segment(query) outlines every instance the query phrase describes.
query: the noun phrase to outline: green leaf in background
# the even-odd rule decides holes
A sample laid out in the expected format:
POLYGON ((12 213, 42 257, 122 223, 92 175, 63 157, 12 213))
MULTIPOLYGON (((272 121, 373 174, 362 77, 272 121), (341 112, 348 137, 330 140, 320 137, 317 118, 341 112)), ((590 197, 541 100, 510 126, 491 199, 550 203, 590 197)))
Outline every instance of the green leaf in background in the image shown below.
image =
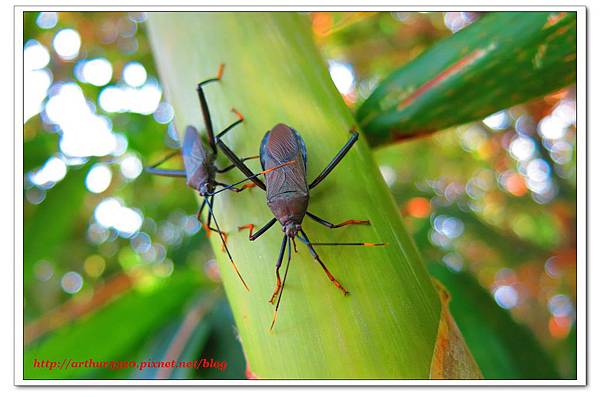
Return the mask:
POLYGON ((135 379, 245 379, 246 361, 236 331, 231 310, 221 291, 214 291, 201 294, 197 300, 185 310, 185 314, 155 334, 150 342, 142 348, 137 356, 139 360, 145 360, 151 357, 155 360, 170 361, 174 359, 183 362, 205 359, 209 361, 213 359, 219 362, 225 361, 226 367, 222 371, 217 368, 155 368, 148 368, 143 371, 135 369, 119 374, 135 379))
POLYGON ((198 276, 191 272, 179 272, 164 281, 159 281, 147 289, 134 289, 117 301, 69 326, 63 327, 47 338, 29 347, 24 353, 24 379, 97 379, 111 377, 111 369, 74 368, 50 371, 46 368, 34 368, 34 358, 39 361, 48 360, 63 362, 63 360, 84 361, 90 359, 96 361, 109 360, 135 360, 135 347, 142 345, 145 339, 152 335, 169 319, 179 315, 185 303, 199 287, 198 276))
POLYGON ((212 324, 212 331, 205 349, 202 356, 208 359, 213 358, 218 361, 225 361, 227 364, 225 370, 221 371, 215 369, 209 370, 200 370, 199 377, 205 379, 245 379, 246 362, 240 341, 238 337, 231 309, 227 301, 222 299, 208 317, 212 324))
POLYGON ((482 288, 471 274, 464 272, 457 273, 449 270, 445 266, 431 264, 429 268, 431 274, 442 282, 451 294, 450 310, 483 374, 486 379, 556 379, 560 377, 551 359, 537 341, 535 337, 529 329, 515 322, 508 312, 500 308, 486 290, 482 288))
POLYGON ((76 224, 81 212, 86 192, 84 181, 89 167, 78 169, 70 169, 65 178, 54 187, 47 191, 47 195, 43 203, 35 208, 35 213, 24 223, 24 283, 31 281, 34 264, 41 259, 52 259, 61 248, 76 224))
POLYGON ((39 133, 32 139, 24 142, 24 148, 23 152, 24 156, 23 167, 24 172, 28 172, 33 170, 38 167, 42 166, 56 150, 58 145, 58 134, 43 133, 39 133))
POLYGON ((505 108, 551 92, 574 82, 576 74, 576 12, 496 12, 484 16, 467 28, 440 42, 411 62, 394 72, 381 83, 357 111, 357 118, 371 143, 378 144, 410 135, 431 133, 451 126, 479 119, 505 108))
POLYGON ((577 379, 577 327, 575 322, 568 337, 568 343, 563 350, 562 355, 567 357, 564 366, 567 367, 565 371, 568 375, 564 378, 571 379, 577 379))
MULTIPOLYGON (((175 360, 183 362, 197 360, 206 347, 213 325, 211 314, 215 309, 215 305, 218 300, 223 299, 221 290, 214 290, 210 292, 201 293, 199 298, 185 309, 185 314, 154 336, 150 348, 145 348, 139 356, 139 360, 147 360, 150 356, 153 360, 170 361, 175 360)), ((131 372, 132 378, 143 379, 193 379, 197 378, 194 372, 194 368, 168 368, 148 368, 141 371, 136 369, 131 372)))

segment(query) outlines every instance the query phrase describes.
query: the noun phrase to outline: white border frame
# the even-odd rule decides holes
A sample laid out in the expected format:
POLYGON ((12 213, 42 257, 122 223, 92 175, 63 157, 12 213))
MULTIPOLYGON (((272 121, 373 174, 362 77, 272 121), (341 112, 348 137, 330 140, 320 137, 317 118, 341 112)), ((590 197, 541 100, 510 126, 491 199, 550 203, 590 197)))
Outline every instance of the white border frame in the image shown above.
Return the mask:
POLYGON ((53 6, 15 5, 13 14, 15 43, 14 48, 14 123, 15 130, 14 143, 14 205, 14 318, 14 385, 50 385, 59 386, 74 385, 183 386, 198 385, 243 386, 262 386, 273 385, 280 386, 301 385, 308 386, 329 385, 417 386, 463 386, 467 385, 490 386, 587 386, 587 327, 587 275, 587 145, 587 9, 583 6, 492 6, 397 6, 385 5, 377 6, 311 5, 295 6, 251 5, 189 6, 185 5, 159 6, 120 5, 102 6, 53 6), (577 325, 577 380, 482 380, 476 381, 452 380, 166 380, 23 380, 23 238, 23 176, 23 60, 23 11, 30 11, 170 11, 174 9, 178 11, 301 11, 324 10, 347 11, 495 11, 566 11, 577 12, 577 196, 577 325))

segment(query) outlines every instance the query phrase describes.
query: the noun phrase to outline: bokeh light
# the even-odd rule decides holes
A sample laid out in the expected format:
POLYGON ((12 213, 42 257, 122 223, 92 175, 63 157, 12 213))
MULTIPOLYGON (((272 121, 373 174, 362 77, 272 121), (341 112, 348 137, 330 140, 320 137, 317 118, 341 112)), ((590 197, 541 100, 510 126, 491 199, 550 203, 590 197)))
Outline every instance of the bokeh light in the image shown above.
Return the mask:
POLYGON ((162 95, 162 91, 156 81, 153 80, 148 82, 139 88, 135 88, 127 86, 108 86, 101 91, 98 101, 103 110, 110 113, 119 113, 130 112, 148 115, 154 113, 160 104, 160 100, 162 95))
POLYGON ((491 129, 494 130, 502 130, 506 128, 510 125, 510 117, 507 112, 504 110, 493 114, 483 119, 483 123, 491 129))
POLYGON ((509 151, 514 158, 519 161, 525 161, 529 160, 534 156, 535 152, 535 145, 534 141, 530 138, 525 136, 518 136, 511 142, 509 151))
POLYGON ((36 40, 28 40, 24 47, 23 58, 24 80, 24 121, 26 121, 40 112, 42 108, 42 103, 46 96, 47 91, 51 84, 53 79, 51 72, 45 68, 48 64, 50 60, 50 56, 48 50, 36 40))
POLYGON ((563 294, 559 294, 551 297, 548 302, 548 309, 553 316, 558 317, 565 317, 573 315, 573 306, 569 297, 563 294))
POLYGON ((131 180, 137 178, 141 174, 143 170, 143 166, 141 161, 138 156, 133 154, 129 154, 123 158, 120 163, 120 170, 122 175, 126 178, 131 180))
POLYGON ((37 279, 42 282, 46 282, 50 280, 54 275, 54 265, 50 262, 46 260, 41 260, 34 265, 34 272, 37 279))
POLYGON ((508 285, 504 285, 497 288, 494 292, 494 298, 499 306, 505 309, 510 309, 514 307, 518 304, 519 299, 519 295, 516 289, 512 286, 508 285))
POLYGON ((50 55, 46 47, 41 44, 36 40, 29 40, 25 45, 23 51, 23 66, 25 70, 35 70, 43 68, 47 66, 50 60, 50 55))
POLYGON ((42 29, 51 29, 55 27, 58 22, 58 16, 57 12, 40 12, 37 18, 36 19, 36 24, 42 29))
POLYGON ((81 72, 76 74, 79 80, 85 83, 88 83, 97 86, 103 86, 107 84, 111 81, 113 71, 111 63, 105 58, 96 58, 89 60, 84 60, 80 61, 81 64, 80 68, 81 72))
POLYGON ((355 82, 353 70, 351 65, 343 62, 335 61, 329 61, 329 71, 335 85, 339 92, 343 95, 348 95, 352 94, 355 88, 355 82))
POLYGON ((174 110, 172 106, 167 102, 161 102, 156 110, 153 115, 156 121, 161 124, 168 124, 173 121, 174 115, 174 110))
POLYGON ((52 185, 64 178, 67 172, 67 167, 65 163, 61 158, 56 157, 52 157, 47 160, 41 168, 32 174, 31 174, 29 178, 31 182, 39 187, 48 187, 48 185, 52 185))
POLYGON ((104 192, 110 185, 112 178, 112 172, 108 166, 104 164, 95 164, 88 173, 86 177, 85 183, 87 188, 90 192, 98 194, 104 192))
POLYGON ((70 60, 74 59, 78 56, 81 44, 81 39, 79 33, 73 29, 64 29, 57 32, 53 40, 53 47, 56 52, 62 59, 66 60, 70 60))
POLYGON ((129 62, 123 69, 123 79, 125 83, 132 87, 140 87, 145 83, 147 78, 147 74, 146 70, 143 65, 138 62, 129 62))
POLYGON ((61 286, 64 291, 69 294, 76 294, 82 289, 83 285, 83 278, 78 272, 70 271, 63 275, 61 279, 61 286))
POLYGON ((75 83, 63 83, 58 86, 55 94, 50 97, 46 105, 45 111, 47 118, 61 129, 60 149, 64 154, 73 157, 103 156, 109 154, 116 148, 116 139, 112 132, 109 120, 102 116, 97 115, 89 106, 80 87, 75 83))
POLYGON ((122 236, 127 238, 132 236, 139 230, 142 225, 143 219, 142 215, 137 211, 123 205, 120 200, 111 197, 105 199, 99 203, 94 212, 94 217, 99 224, 106 228, 113 228, 119 232, 122 236))
POLYGON ((83 266, 85 271, 90 277, 97 278, 102 275, 106 268, 106 262, 102 256, 95 254, 86 258, 83 266))
POLYGON ((383 165, 379 167, 380 172, 382 175, 385 181, 388 186, 392 186, 396 181, 397 180, 397 176, 393 168, 383 165))

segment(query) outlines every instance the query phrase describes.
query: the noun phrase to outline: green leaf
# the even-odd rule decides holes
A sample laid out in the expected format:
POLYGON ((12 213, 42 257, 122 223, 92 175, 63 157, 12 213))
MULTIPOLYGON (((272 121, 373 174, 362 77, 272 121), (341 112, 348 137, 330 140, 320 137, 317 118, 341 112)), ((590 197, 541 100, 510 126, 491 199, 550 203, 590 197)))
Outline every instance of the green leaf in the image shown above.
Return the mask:
POLYGON ((35 208, 30 208, 34 211, 24 224, 24 268, 24 280, 26 284, 31 280, 35 263, 43 259, 50 260, 54 258, 61 249, 63 244, 75 227, 80 214, 86 191, 84 182, 88 167, 84 167, 80 169, 69 169, 65 178, 48 191, 45 200, 35 208))
POLYGON ((237 336, 237 332, 230 307, 224 299, 217 306, 209 315, 212 325, 212 330, 209 341, 205 349, 202 353, 202 357, 209 359, 213 358, 217 361, 224 361, 228 364, 223 371, 216 369, 200 370, 199 377, 205 379, 245 379, 246 362, 240 341, 237 336))
MULTIPOLYGON (((198 354, 206 346, 212 325, 211 317, 206 314, 207 309, 212 312, 216 297, 215 291, 205 291, 200 293, 200 297, 190 302, 185 309, 185 313, 177 318, 157 333, 147 345, 142 348, 137 356, 139 360, 146 360, 150 357, 154 360, 169 361, 175 360, 180 361, 190 361, 196 359, 198 354)), ((135 369, 129 371, 132 378, 139 379, 194 379, 194 368, 156 368, 148 367, 142 371, 135 369)))
POLYGON ((468 27, 435 45, 413 61, 397 70, 384 80, 357 111, 357 118, 372 144, 378 144, 410 135, 430 133, 455 125, 477 120, 495 112, 556 90, 574 82, 576 74, 576 12, 497 12, 488 14, 468 27))
POLYGON ((71 360, 81 362, 92 358, 94 361, 115 360, 129 361, 135 358, 136 347, 140 346, 170 319, 181 314, 181 310, 185 303, 195 292, 199 285, 197 274, 190 272, 176 272, 168 279, 159 281, 148 290, 142 289, 131 291, 113 303, 71 325, 63 327, 47 338, 29 347, 24 353, 24 379, 95 379, 112 377, 113 370, 106 368, 73 368, 51 371, 46 368, 34 367, 34 361, 50 360, 60 362, 71 360))
POLYGON ((451 294, 450 310, 483 374, 486 379, 556 379, 560 377, 551 359, 528 328, 515 322, 509 312, 499 307, 490 295, 477 281, 474 277, 466 272, 455 273, 440 265, 434 264, 428 266, 431 274, 442 282, 451 294))
POLYGON ((42 166, 57 149, 58 145, 58 135, 49 133, 39 133, 32 139, 24 142, 24 146, 23 150, 24 156, 23 169, 25 173, 33 170, 38 167, 42 166))

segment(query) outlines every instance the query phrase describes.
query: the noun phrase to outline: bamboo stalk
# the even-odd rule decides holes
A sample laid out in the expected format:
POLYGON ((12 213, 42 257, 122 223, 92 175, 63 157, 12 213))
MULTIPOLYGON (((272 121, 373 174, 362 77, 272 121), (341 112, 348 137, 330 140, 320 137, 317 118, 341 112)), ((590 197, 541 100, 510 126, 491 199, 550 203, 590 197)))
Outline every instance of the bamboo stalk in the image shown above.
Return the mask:
MULTIPOLYGON (((428 378, 440 319, 440 301, 423 264, 399 217, 398 212, 363 136, 338 167, 312 194, 309 210, 333 223, 349 219, 369 219, 372 226, 351 226, 331 231, 306 218, 303 226, 313 241, 338 242, 368 241, 389 243, 384 247, 315 247, 331 271, 352 293, 345 297, 331 283, 303 246, 293 255, 281 308, 274 331, 269 333, 274 307, 267 303, 275 285, 274 267, 282 237, 281 228, 276 226, 255 242, 248 241, 246 232, 237 232, 237 226, 252 223, 260 227, 272 217, 266 205, 264 192, 256 188, 238 194, 226 192, 215 199, 215 212, 221 226, 229 234, 228 245, 251 291, 246 291, 220 248, 220 241, 215 234, 211 239, 250 369, 259 378, 317 379, 332 378, 428 378)), ((337 91, 312 40, 307 20, 300 13, 150 13, 148 25, 152 45, 162 82, 169 100, 176 110, 176 125, 180 134, 188 123, 203 129, 203 122, 195 91, 195 84, 215 75, 221 61, 226 64, 223 80, 206 88, 216 129, 221 129, 236 119, 230 110, 233 106, 246 116, 245 122, 227 135, 224 141, 240 156, 256 155, 264 133, 278 122, 286 123, 299 131, 307 144, 309 180, 318 174, 348 139, 348 131, 355 122, 337 91)), ((243 177, 237 170, 224 180, 232 182, 243 177)), ((260 171, 260 163, 249 162, 251 170, 260 171)), ((221 165, 229 163, 221 157, 221 165)))

